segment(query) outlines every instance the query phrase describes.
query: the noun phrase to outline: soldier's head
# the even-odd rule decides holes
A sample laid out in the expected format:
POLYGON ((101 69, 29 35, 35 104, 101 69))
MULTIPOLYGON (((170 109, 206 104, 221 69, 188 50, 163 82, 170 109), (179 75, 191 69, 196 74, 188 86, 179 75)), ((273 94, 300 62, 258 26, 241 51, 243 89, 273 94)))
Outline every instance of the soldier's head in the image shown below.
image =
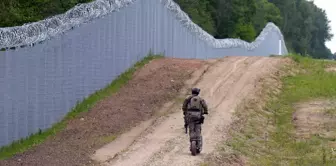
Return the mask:
POLYGON ((192 88, 191 92, 192 90, 192 95, 199 95, 200 91, 200 89, 198 88, 192 88))

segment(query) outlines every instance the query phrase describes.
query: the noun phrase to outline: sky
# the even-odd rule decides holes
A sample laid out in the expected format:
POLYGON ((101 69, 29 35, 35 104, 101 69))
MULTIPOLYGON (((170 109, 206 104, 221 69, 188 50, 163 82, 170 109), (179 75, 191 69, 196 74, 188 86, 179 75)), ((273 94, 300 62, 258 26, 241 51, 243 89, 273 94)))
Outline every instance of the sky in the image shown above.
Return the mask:
POLYGON ((320 8, 324 9, 326 11, 328 19, 331 21, 329 25, 330 25, 331 29, 331 32, 334 36, 331 41, 326 42, 326 46, 334 53, 336 52, 336 11, 335 7, 336 5, 336 1, 334 0, 314 0, 314 4, 320 8))

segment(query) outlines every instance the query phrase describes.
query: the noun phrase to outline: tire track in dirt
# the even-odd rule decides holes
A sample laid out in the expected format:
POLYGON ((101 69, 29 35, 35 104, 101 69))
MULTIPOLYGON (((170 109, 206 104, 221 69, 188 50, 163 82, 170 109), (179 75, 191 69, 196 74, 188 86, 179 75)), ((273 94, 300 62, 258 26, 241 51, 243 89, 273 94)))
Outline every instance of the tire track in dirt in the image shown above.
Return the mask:
MULTIPOLYGON (((195 165, 195 160, 190 155, 189 148, 189 144, 187 143, 180 145, 179 144, 184 141, 186 136, 182 136, 175 139, 172 144, 166 144, 167 148, 164 152, 170 152, 168 155, 162 152, 158 152, 159 155, 152 157, 150 161, 145 164, 149 165, 170 165, 173 161, 173 165, 195 165), (185 154, 191 157, 189 161, 179 159, 179 156, 174 156, 174 154, 180 154, 185 154), (173 150, 172 147, 176 147, 173 150), (187 151, 184 150, 187 149, 187 151)), ((236 61, 233 65, 232 69, 229 73, 220 74, 220 76, 224 76, 224 79, 220 79, 223 77, 217 77, 220 82, 221 83, 219 87, 214 87, 206 86, 212 89, 217 89, 216 94, 221 93, 222 97, 217 95, 216 98, 218 98, 218 104, 210 102, 208 103, 214 105, 212 108, 210 105, 210 110, 213 110, 219 107, 226 96, 225 94, 229 94, 230 89, 226 87, 233 87, 235 86, 233 85, 240 81, 240 79, 244 75, 244 71, 247 71, 254 66, 257 62, 259 62, 257 58, 244 58, 236 61), (220 91, 224 89, 221 87, 225 87, 225 91, 220 91)), ((213 151, 218 140, 223 140, 223 138, 211 136, 213 134, 222 132, 222 125, 218 125, 210 126, 203 125, 204 129, 208 131, 207 133, 203 133, 204 140, 207 142, 211 142, 213 144, 206 144, 213 149, 208 149, 209 152, 213 151)), ((220 124, 223 119, 219 117, 222 117, 217 112, 213 112, 209 118, 212 124, 220 124), (211 118, 216 117, 218 118, 211 118)), ((227 115, 222 116, 227 118, 226 122, 229 124, 230 120, 229 120, 231 116, 227 115)), ((213 96, 212 94, 208 96, 203 96, 206 98, 212 98, 213 96)), ((213 78, 214 75, 209 74, 208 76, 213 78)), ((199 162, 204 158, 198 158, 199 162)), ((215 71, 218 67, 214 67, 215 71)), ((201 154, 205 154, 206 150, 201 154)), ((219 72, 222 70, 218 70, 219 72)))
POLYGON ((103 165, 124 166, 138 165, 147 166, 163 166, 167 165, 181 166, 196 165, 213 152, 219 142, 225 140, 227 136, 227 129, 231 121, 232 114, 237 105, 246 97, 255 93, 255 86, 258 82, 259 78, 265 77, 275 69, 274 67, 280 64, 281 58, 257 57, 227 57, 214 64, 213 64, 203 76, 196 86, 201 88, 201 95, 207 102, 209 106, 209 116, 206 116, 205 122, 202 127, 203 143, 203 150, 199 156, 190 156, 189 145, 189 140, 188 135, 184 133, 183 122, 183 116, 179 105, 173 106, 174 112, 157 124, 149 129, 133 142, 127 150, 114 158, 113 160, 103 163, 103 165))
MULTIPOLYGON (((159 124, 168 117, 158 115, 158 117, 155 117, 143 122, 129 131, 120 135, 117 139, 106 145, 102 147, 98 150, 91 157, 93 160, 99 163, 104 162, 109 162, 118 156, 123 152, 128 150, 128 148, 135 144, 138 138, 152 132, 155 128, 159 124)), ((205 64, 191 74, 191 78, 185 82, 185 88, 181 88, 180 97, 184 98, 188 93, 186 87, 192 87, 198 83, 202 80, 203 76, 210 68, 210 66, 214 65, 220 62, 220 60, 210 60, 205 62, 205 64)), ((163 106, 158 112, 158 114, 165 114, 170 113, 175 110, 174 106, 178 105, 179 101, 171 101, 163 105, 163 106)))

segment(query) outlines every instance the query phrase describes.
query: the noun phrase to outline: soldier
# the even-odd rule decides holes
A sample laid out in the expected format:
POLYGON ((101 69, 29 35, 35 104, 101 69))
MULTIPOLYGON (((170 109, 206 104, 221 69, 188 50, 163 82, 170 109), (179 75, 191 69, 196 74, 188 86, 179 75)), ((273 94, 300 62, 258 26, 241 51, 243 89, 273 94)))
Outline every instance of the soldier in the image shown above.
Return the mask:
POLYGON ((202 145, 201 126, 203 124, 204 120, 204 114, 208 114, 208 108, 206 103, 204 99, 203 99, 199 96, 200 90, 199 88, 192 88, 192 95, 186 98, 184 101, 182 108, 184 116, 184 126, 186 130, 186 134, 187 132, 188 125, 189 127, 190 142, 193 138, 194 139, 198 140, 199 143, 198 148, 198 152, 202 151, 201 150, 202 145))

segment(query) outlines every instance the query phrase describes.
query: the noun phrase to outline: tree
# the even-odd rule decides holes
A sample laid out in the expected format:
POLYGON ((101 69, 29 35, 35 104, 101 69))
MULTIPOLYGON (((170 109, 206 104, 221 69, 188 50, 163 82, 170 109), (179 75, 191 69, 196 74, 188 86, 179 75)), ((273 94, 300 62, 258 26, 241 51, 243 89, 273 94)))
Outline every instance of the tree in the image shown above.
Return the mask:
POLYGON ((195 23, 199 25, 199 26, 210 34, 214 35, 216 33, 214 20, 212 17, 214 10, 210 3, 210 1, 206 0, 176 0, 176 4, 177 2, 183 11, 184 10, 193 21, 195 23))
POLYGON ((26 23, 38 21, 48 17, 56 15, 65 12, 79 3, 83 3, 93 1, 91 0, 0 0, 0 27, 20 26, 26 23))
POLYGON ((220 38, 236 38, 238 37, 244 40, 251 41, 255 39, 256 33, 253 24, 253 17, 250 17, 255 15, 256 11, 256 5, 255 0, 217 0, 216 3, 216 23, 217 33, 215 37, 220 38))
POLYGON ((277 25, 280 26, 282 25, 282 21, 283 19, 280 12, 279 8, 277 8, 274 4, 269 2, 266 0, 256 0, 256 4, 257 10, 256 8, 256 13, 253 18, 253 24, 255 28, 255 29, 258 33, 262 31, 262 30, 268 22, 272 22, 277 25))
POLYGON ((325 46, 325 42, 331 39, 333 36, 330 32, 330 28, 329 24, 330 22, 327 18, 325 11, 317 7, 312 1, 300 0, 268 0, 277 6, 280 9, 281 15, 283 18, 283 22, 280 27, 285 37, 285 40, 289 49, 295 52, 303 55, 308 54, 315 58, 326 58, 331 55, 331 51, 325 46))

